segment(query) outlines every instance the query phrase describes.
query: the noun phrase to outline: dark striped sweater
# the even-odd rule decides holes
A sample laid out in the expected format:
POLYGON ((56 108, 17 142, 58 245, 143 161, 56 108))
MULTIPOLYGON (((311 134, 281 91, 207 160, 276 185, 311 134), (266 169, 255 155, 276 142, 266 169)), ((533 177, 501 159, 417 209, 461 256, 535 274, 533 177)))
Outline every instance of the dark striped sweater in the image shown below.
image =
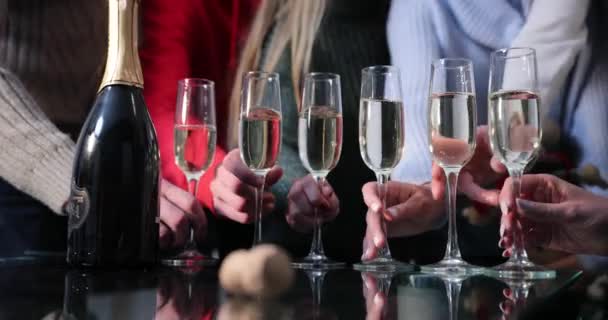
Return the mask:
POLYGON ((73 140, 84 120, 96 93, 102 71, 106 45, 107 15, 107 5, 105 0, 0 0, 0 176, 17 188, 39 200, 58 214, 69 193, 74 146, 73 140))

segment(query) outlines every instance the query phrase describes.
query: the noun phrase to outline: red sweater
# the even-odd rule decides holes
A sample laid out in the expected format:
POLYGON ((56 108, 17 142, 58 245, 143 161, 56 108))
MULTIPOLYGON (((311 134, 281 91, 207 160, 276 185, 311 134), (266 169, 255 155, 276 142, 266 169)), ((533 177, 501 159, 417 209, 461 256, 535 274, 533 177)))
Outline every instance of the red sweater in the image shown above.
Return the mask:
POLYGON ((178 79, 189 77, 198 77, 213 80, 216 84, 216 112, 218 132, 218 142, 214 162, 201 179, 197 196, 208 208, 213 208, 209 185, 215 173, 215 169, 226 153, 225 143, 225 131, 227 119, 229 94, 232 87, 232 79, 238 57, 237 44, 243 41, 259 0, 147 0, 142 2, 143 6, 142 24, 144 41, 140 53, 145 83, 144 96, 157 132, 160 147, 162 176, 167 180, 187 190, 186 179, 174 162, 173 141, 173 126, 178 79))

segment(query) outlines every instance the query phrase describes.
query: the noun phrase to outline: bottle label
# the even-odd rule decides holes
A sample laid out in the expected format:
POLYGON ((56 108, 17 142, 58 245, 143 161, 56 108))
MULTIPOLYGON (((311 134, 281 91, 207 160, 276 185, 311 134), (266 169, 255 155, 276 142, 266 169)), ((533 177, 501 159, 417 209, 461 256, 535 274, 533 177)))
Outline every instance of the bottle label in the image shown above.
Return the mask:
POLYGON ((70 197, 66 206, 66 211, 68 214, 68 232, 80 228, 86 219, 88 215, 90 206, 90 201, 88 193, 85 188, 81 188, 76 185, 74 180, 71 187, 71 193, 70 197))

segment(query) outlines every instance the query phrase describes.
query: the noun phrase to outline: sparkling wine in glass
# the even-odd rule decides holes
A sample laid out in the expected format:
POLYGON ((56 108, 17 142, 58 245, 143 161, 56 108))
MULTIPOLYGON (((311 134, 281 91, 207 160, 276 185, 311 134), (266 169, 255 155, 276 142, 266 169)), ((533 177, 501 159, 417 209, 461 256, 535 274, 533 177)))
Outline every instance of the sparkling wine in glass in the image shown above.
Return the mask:
MULTIPOLYGON (((299 155, 304 166, 312 175, 321 189, 329 172, 336 166, 340 158, 342 143, 342 112, 340 78, 338 74, 326 73, 310 73, 305 77, 302 102, 298 123, 298 137, 299 155)), ((313 214, 315 222, 312 244, 309 254, 301 260, 292 263, 292 267, 307 269, 330 269, 343 267, 344 263, 332 261, 325 256, 322 241, 322 224, 316 209, 313 214)))
MULTIPOLYGON (((535 51, 531 48, 508 48, 498 50, 492 53, 491 58, 489 85, 489 101, 488 108, 490 145, 494 155, 506 166, 512 179, 514 194, 515 198, 519 197, 521 177, 527 165, 539 150, 542 135, 540 109, 540 100, 538 94, 537 71, 537 64, 535 51)), ((515 227, 512 235, 513 243, 511 256, 507 262, 491 269, 490 273, 499 277, 515 279, 532 279, 555 278, 555 271, 537 265, 530 261, 524 246, 523 232, 515 227)), ((514 212, 516 220, 519 214, 514 212)))
MULTIPOLYGON (((216 128, 214 82, 204 79, 189 78, 178 81, 178 89, 174 128, 174 148, 175 162, 187 179, 189 192, 196 197, 198 183, 201 177, 213 162, 216 144, 216 128)), ((197 267, 217 264, 217 259, 206 257, 198 251, 192 224, 189 225, 189 236, 183 251, 174 257, 161 260, 164 265, 182 267, 197 267)))
POLYGON ((261 244, 262 238, 262 218, 264 183, 267 174, 277 163, 280 151, 281 141, 281 108, 279 74, 275 73, 261 72, 249 72, 244 76, 241 97, 241 106, 239 124, 239 147, 242 160, 258 177, 262 183, 260 188, 256 189, 256 196, 254 216, 254 234, 253 245, 261 244))
MULTIPOLYGON (((368 214, 381 214, 380 219, 383 232, 386 236, 386 224, 384 216, 386 209, 386 197, 389 177, 392 171, 402 158, 404 147, 404 115, 399 68, 392 66, 372 66, 362 70, 361 96, 359 114, 359 142, 361 155, 366 165, 375 172, 377 179, 378 193, 382 202, 381 213, 368 212, 368 214)), ((354 264, 354 268, 360 271, 383 272, 412 271, 414 266, 394 260, 391 256, 390 250, 387 242, 384 247, 378 250, 378 256, 372 260, 354 264)))
POLYGON ((437 263, 421 267, 421 271, 435 274, 453 276, 461 276, 480 273, 484 269, 469 264, 462 259, 458 243, 456 220, 456 204, 458 175, 460 171, 473 156, 476 145, 475 135, 477 122, 475 93, 472 61, 465 59, 440 59, 432 63, 429 103, 429 147, 434 161, 443 169, 446 176, 446 201, 448 212, 448 240, 444 258, 437 263))

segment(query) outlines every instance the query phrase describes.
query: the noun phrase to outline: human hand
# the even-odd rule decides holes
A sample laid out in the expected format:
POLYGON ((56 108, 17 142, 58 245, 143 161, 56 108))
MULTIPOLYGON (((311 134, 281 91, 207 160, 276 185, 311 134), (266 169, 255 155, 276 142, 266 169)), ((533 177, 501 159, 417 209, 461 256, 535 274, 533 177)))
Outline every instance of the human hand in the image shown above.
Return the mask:
POLYGON ((305 177, 295 180, 290 189, 288 196, 288 207, 286 215, 286 220, 291 227, 299 232, 307 232, 313 229, 315 225, 315 209, 320 223, 331 221, 338 215, 339 209, 339 200, 328 181, 323 181, 321 188, 310 174, 305 177))
POLYGON ((163 179, 161 182, 160 209, 160 224, 159 237, 161 249, 178 248, 183 247, 189 234, 189 227, 192 225, 194 232, 195 239, 202 240, 207 232, 207 219, 203 208, 199 201, 193 195, 163 179))
POLYGON ((369 209, 366 218, 367 225, 365 237, 363 243, 363 254, 362 259, 366 260, 375 258, 379 249, 385 245, 387 237, 397 237, 415 235, 440 227, 445 218, 443 200, 434 200, 428 186, 420 186, 401 182, 389 181, 387 187, 386 204, 388 208, 382 211, 382 203, 378 193, 377 182, 366 183, 362 189, 364 200, 369 209), (385 217, 388 236, 384 234, 382 227, 381 214, 385 217))
POLYGON ((608 226, 608 199, 593 194, 583 189, 550 175, 540 174, 536 175, 524 175, 521 180, 521 194, 519 199, 515 200, 511 177, 506 181, 500 195, 500 204, 502 212, 500 233, 501 237, 500 246, 506 249, 504 255, 509 257, 514 241, 526 241, 526 244, 539 246, 551 249, 581 254, 587 254, 608 255, 608 238, 605 233, 608 226), (513 235, 516 229, 524 236, 519 240, 515 239, 513 235))
MULTIPOLYGON (((215 178, 211 183, 210 188, 213 194, 214 206, 218 214, 234 221, 245 224, 250 223, 254 221, 255 200, 256 190, 264 185, 265 189, 276 183, 282 177, 282 169, 279 167, 275 167, 269 171, 263 184, 261 178, 255 175, 243 162, 240 157, 239 150, 235 149, 228 153, 221 164, 218 168, 215 178)), ((266 190, 263 194, 263 214, 268 214, 274 210, 275 202, 275 196, 270 192, 266 190)))
MULTIPOLYGON (((502 177, 507 176, 507 169, 498 159, 493 156, 490 146, 487 126, 481 126, 477 128, 476 137, 476 148, 473 156, 460 172, 458 182, 458 191, 464 194, 472 200, 492 206, 498 206, 498 200, 499 190, 486 190, 482 186, 490 185, 497 182, 502 177)), ((434 200, 440 200, 444 199, 446 187, 446 178, 443 169, 433 162, 431 187, 434 200)))

